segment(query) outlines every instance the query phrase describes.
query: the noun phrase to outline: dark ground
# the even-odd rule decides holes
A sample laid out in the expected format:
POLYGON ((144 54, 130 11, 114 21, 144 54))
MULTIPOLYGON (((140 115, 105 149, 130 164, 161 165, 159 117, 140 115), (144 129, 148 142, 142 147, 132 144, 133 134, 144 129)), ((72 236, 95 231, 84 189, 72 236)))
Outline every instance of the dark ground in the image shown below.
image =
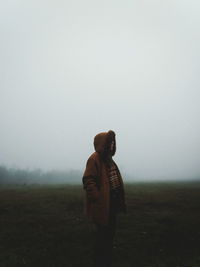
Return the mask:
MULTIPOLYGON (((84 194, 82 186, 43 186, 37 187, 31 186, 15 188, 0 188, 0 267, 21 267, 25 266, 36 267, 91 267, 92 241, 92 228, 83 215, 83 204, 84 194)), ((126 184, 128 214, 118 216, 118 225, 115 242, 113 267, 200 267, 200 183, 139 183, 137 184, 126 184)))

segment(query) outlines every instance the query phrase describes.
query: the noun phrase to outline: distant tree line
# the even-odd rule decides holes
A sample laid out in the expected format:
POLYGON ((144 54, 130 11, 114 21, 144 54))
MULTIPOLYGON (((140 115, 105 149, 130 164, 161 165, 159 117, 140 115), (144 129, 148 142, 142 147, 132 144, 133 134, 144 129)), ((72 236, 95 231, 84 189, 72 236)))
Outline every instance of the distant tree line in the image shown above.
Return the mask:
POLYGON ((4 166, 0 166, 0 184, 22 184, 26 185, 35 184, 62 184, 60 183, 75 184, 82 183, 81 178, 82 180, 82 173, 79 171, 73 170, 65 171, 55 170, 47 171, 45 172, 39 169, 34 170, 30 170, 13 168, 8 168, 4 166))

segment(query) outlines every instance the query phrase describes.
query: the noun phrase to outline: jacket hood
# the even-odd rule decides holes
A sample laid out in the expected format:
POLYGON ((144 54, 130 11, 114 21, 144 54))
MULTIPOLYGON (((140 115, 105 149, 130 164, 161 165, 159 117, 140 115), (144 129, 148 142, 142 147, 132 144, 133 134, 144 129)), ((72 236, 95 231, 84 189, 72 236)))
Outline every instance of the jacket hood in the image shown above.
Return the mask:
POLYGON ((116 151, 116 147, 115 132, 111 130, 107 131, 109 132, 102 132, 98 134, 94 137, 94 147, 96 152, 97 152, 104 157, 105 157, 109 154, 110 146, 111 142, 114 141, 114 146, 113 151, 111 155, 112 156, 114 155, 116 151))

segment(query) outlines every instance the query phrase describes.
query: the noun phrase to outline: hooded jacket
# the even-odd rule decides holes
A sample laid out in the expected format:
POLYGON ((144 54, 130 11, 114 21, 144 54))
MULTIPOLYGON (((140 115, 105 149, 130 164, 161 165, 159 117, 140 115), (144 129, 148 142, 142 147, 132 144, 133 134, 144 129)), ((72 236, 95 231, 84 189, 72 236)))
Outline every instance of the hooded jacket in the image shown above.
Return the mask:
POLYGON ((86 199, 84 207, 84 213, 92 222, 105 225, 108 223, 110 208, 110 186, 108 172, 110 164, 114 164, 116 166, 118 177, 119 177, 122 189, 122 196, 121 207, 118 208, 122 212, 126 212, 126 207, 125 202, 123 181, 118 167, 112 158, 116 151, 115 133, 110 130, 110 131, 97 134, 94 139, 94 144, 95 152, 88 158, 85 171, 84 172, 82 180, 84 186, 83 187, 86 191, 86 199), (110 145, 113 140, 114 142, 114 147, 111 155, 110 151, 110 145))

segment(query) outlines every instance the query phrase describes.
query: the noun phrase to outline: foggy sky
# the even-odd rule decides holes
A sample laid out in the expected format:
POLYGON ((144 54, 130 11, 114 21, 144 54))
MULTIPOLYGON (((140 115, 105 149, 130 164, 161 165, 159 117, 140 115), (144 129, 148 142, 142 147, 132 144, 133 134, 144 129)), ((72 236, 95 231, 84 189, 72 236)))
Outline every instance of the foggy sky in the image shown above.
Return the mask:
POLYGON ((1 3, 0 16, 0 73, 0 164, 11 167, 53 169, 76 169, 83 170, 87 159, 93 151, 93 138, 97 133, 111 129, 116 132, 117 152, 114 158, 122 172, 134 178, 187 178, 200 177, 199 107, 200 89, 199 73, 200 65, 200 2, 196 0, 170 0, 166 1, 156 0, 115 1, 49 0, 8 0, 1 3))

